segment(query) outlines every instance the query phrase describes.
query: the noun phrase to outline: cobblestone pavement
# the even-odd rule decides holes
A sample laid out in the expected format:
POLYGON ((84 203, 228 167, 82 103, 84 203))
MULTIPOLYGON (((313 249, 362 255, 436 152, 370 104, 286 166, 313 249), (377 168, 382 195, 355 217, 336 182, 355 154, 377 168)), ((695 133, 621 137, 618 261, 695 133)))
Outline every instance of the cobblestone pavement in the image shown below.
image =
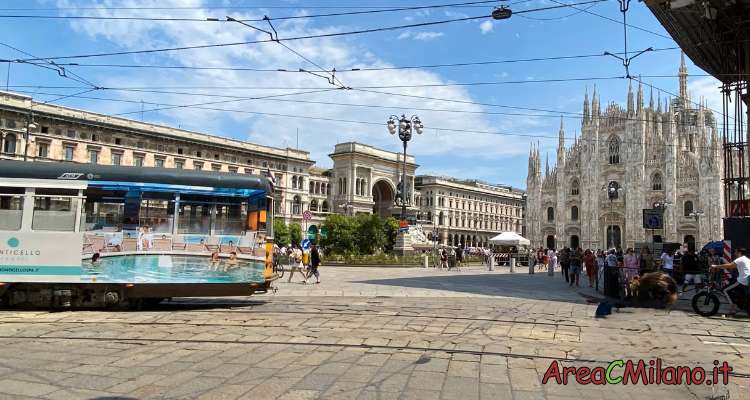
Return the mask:
POLYGON ((704 399, 729 393, 731 399, 750 398, 750 330, 748 319, 702 318, 681 310, 624 309, 605 319, 592 319, 595 306, 586 301, 591 291, 566 287, 559 276, 492 273, 471 269, 459 272, 412 269, 329 269, 322 270, 324 281, 319 286, 280 282, 278 292, 249 298, 177 300, 143 312, 79 311, 53 313, 41 311, 0 311, 0 398, 91 399, 95 398, 306 399, 600 399, 704 399), (601 386, 542 384, 540 379, 555 360, 562 366, 604 367, 613 359, 650 359, 661 357, 665 366, 711 366, 714 359, 728 362, 735 369, 727 386, 605 385, 601 386))

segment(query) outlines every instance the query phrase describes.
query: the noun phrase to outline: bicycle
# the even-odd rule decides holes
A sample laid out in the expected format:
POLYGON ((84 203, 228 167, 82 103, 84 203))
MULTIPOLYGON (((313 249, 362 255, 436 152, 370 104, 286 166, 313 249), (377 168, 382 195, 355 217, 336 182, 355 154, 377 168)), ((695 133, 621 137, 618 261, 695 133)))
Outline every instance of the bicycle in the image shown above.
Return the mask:
POLYGON ((701 289, 695 288, 699 291, 692 297, 691 304, 694 311, 701 316, 708 317, 717 314, 722 302, 719 298, 724 298, 726 302, 731 304, 732 300, 726 292, 724 291, 728 285, 723 278, 723 272, 720 271, 703 275, 707 277, 707 282, 703 283, 701 289))
POLYGON ((273 260, 272 267, 272 271, 277 274, 279 279, 283 278, 285 271, 285 270, 282 264, 279 259, 281 257, 277 255, 274 255, 273 260))

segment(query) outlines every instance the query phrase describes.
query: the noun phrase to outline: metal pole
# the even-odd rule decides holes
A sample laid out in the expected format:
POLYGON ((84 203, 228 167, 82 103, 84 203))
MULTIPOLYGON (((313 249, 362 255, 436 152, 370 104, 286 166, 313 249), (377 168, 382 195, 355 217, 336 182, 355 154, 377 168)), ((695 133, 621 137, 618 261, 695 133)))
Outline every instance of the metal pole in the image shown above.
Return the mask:
POLYGON ((405 220, 406 218, 406 192, 407 194, 406 185, 407 187, 406 180, 406 172, 407 164, 406 166, 407 146, 407 140, 403 140, 403 147, 404 149, 402 182, 402 219, 405 220))

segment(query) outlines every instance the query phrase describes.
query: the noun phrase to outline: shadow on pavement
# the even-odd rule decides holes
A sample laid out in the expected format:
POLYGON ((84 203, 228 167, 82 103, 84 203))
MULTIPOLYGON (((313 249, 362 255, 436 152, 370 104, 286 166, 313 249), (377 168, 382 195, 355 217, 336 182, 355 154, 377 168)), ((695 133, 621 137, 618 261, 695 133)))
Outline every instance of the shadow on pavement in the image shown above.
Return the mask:
POLYGON ((471 272, 461 272, 455 274, 436 276, 383 279, 356 281, 358 283, 409 288, 416 288, 467 293, 491 296, 560 301, 578 303, 590 303, 589 298, 600 297, 594 290, 587 287, 571 288, 564 281, 560 275, 550 276, 538 273, 533 275, 523 274, 471 274, 471 272))

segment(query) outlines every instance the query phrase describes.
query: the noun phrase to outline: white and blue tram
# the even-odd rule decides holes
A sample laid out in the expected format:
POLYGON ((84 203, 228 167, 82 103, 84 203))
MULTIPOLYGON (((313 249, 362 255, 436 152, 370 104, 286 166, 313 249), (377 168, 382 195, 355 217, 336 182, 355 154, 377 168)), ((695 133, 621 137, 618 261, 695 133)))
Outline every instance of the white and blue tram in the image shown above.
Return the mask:
POLYGON ((266 177, 205 171, 67 163, 33 163, 18 161, 0 161, 0 301, 5 306, 28 305, 51 307, 83 307, 112 306, 126 302, 137 304, 175 297, 224 296, 241 296, 269 290, 275 276, 272 272, 273 220, 272 186, 266 177))

